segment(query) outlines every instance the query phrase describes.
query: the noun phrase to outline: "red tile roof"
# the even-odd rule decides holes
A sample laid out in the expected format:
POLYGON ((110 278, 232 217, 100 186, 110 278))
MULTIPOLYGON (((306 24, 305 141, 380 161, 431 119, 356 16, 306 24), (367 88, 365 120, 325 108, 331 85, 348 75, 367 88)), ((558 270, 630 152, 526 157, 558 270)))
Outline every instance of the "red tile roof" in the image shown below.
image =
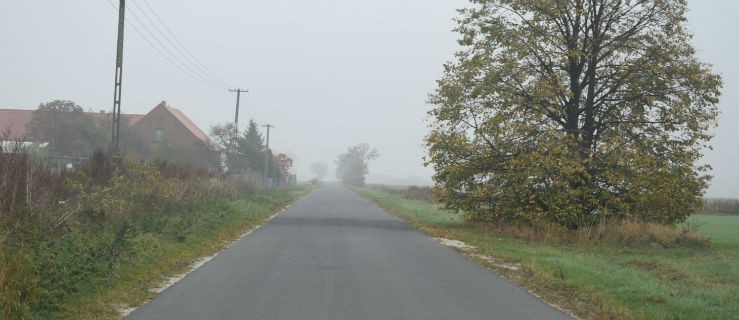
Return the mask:
POLYGON ((35 110, 7 109, 0 109, 0 140, 2 140, 1 134, 5 134, 6 130, 10 130, 12 140, 13 139, 23 139, 27 134, 26 124, 30 122, 32 115, 35 110))
POLYGON ((221 150, 217 143, 210 139, 207 134, 206 134, 180 110, 176 108, 169 106, 163 101, 161 104, 156 107, 162 106, 168 111, 180 122, 196 137, 204 143, 213 150, 221 150))
MULTIPOLYGON (((23 139, 27 133, 26 125, 30 122, 34 110, 6 109, 0 109, 0 136, 7 129, 11 130, 12 138, 23 139)), ((219 146, 180 110, 170 106, 167 106, 165 102, 161 102, 157 107, 163 107, 169 112, 180 122, 197 138, 202 141, 213 150, 220 150, 219 146)), ((146 116, 145 115, 135 114, 122 114, 123 119, 129 118, 129 125, 133 126, 146 116)), ((108 113, 89 113, 98 123, 103 123, 109 115, 108 113)))
MULTIPOLYGON (((16 139, 23 139, 28 133, 27 128, 27 124, 30 123, 34 110, 8 109, 0 109, 0 139, 2 135, 8 128, 11 132, 11 138, 16 139)), ((96 121, 97 125, 109 125, 110 113, 97 113, 93 112, 88 114, 96 121)), ((136 114, 122 114, 123 120, 128 119, 129 125, 133 125, 145 116, 144 115, 136 114)))
POLYGON ((144 115, 136 114, 127 114, 126 116, 130 117, 129 118, 129 125, 132 126, 133 126, 144 117, 144 115))
MULTIPOLYGON (((111 113, 103 112, 97 113, 93 112, 86 113, 91 116, 95 122, 99 127, 110 127, 112 119, 111 120, 112 115, 111 113)), ((136 114, 121 114, 122 119, 124 122, 127 120, 129 126, 132 126, 142 118, 144 117, 144 115, 136 114)))

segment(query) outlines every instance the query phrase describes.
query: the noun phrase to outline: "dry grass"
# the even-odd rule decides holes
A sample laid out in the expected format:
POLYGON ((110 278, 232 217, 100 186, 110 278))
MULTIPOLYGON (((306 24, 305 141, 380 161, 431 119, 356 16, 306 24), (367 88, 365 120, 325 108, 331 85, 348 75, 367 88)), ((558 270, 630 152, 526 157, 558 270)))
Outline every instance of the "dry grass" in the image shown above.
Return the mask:
POLYGON ((573 230, 554 224, 522 225, 510 225, 479 224, 479 227, 490 232, 504 236, 528 240, 560 244, 578 243, 585 244, 621 244, 625 245, 646 244, 661 247, 693 246, 702 247, 711 247, 711 240, 696 231, 696 226, 689 224, 678 226, 640 222, 629 220, 608 220, 594 226, 573 230))
MULTIPOLYGON (((703 247, 711 247, 711 241, 696 231, 698 226, 687 223, 679 226, 667 225, 658 223, 629 220, 611 219, 613 220, 603 220, 594 225, 572 230, 560 225, 550 223, 528 224, 523 223, 517 224, 504 223, 498 224, 486 222, 473 223, 478 225, 482 229, 503 236, 536 241, 543 241, 559 244, 579 243, 584 244, 645 244, 660 247, 692 246, 703 247)), ((413 200, 418 200, 428 203, 434 203, 434 189, 430 187, 372 185, 367 188, 413 200)))

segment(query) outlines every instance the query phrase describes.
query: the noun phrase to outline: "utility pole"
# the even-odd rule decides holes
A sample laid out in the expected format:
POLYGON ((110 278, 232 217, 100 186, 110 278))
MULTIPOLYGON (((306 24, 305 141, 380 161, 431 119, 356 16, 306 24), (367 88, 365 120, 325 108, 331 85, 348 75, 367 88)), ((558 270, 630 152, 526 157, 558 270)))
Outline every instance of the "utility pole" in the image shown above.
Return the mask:
POLYGON ((115 74, 114 101, 112 128, 111 153, 117 153, 119 150, 119 135, 121 107, 121 97, 122 75, 123 46, 124 38, 125 5, 125 0, 119 0, 119 12, 118 29, 117 48, 116 63, 115 74))
POLYGON ((240 93, 244 92, 245 93, 249 92, 249 90, 240 89, 236 88, 238 89, 232 89, 228 91, 237 93, 236 105, 235 114, 235 120, 234 122, 238 129, 238 119, 239 109, 240 93))
POLYGON ((269 124, 266 124, 262 126, 267 128, 266 135, 266 144, 265 153, 264 174, 264 182, 265 186, 268 186, 268 174, 269 154, 269 138, 270 128, 276 127, 269 124))
POLYGON ((233 138, 232 136, 231 138, 231 142, 230 153, 235 153, 235 148, 236 140, 238 136, 238 121, 239 117, 238 116, 239 112, 240 94, 243 92, 250 92, 247 90, 245 90, 237 88, 238 89, 232 89, 228 91, 237 93, 236 105, 235 114, 235 118, 234 122, 235 126, 234 131, 235 129, 233 138))

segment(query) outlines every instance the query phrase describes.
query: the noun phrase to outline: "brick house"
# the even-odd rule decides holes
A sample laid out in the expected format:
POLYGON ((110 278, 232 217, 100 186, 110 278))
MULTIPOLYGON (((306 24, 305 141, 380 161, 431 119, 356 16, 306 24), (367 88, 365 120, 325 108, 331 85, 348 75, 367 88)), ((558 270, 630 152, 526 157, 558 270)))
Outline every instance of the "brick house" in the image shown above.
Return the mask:
MULTIPOLYGON (((222 167, 221 154, 221 147, 211 139, 181 111, 162 102, 145 115, 131 114, 121 114, 122 120, 128 122, 128 127, 121 126, 121 141, 122 149, 129 157, 142 163, 150 163, 158 158, 185 162, 195 166, 211 169, 216 169, 222 167)), ((27 125, 30 121, 34 110, 0 109, 0 141, 4 130, 10 130, 12 135, 9 139, 24 139, 27 134, 27 125)), ((89 113, 93 118, 96 124, 101 127, 109 128, 111 124, 110 113, 89 113)))
POLYGON ((195 166, 213 169, 219 168, 221 161, 221 147, 211 139, 180 110, 167 105, 166 102, 162 102, 146 114, 131 120, 132 130, 139 135, 139 146, 132 147, 126 152, 130 157, 142 163, 149 163, 158 158, 183 161, 195 166))

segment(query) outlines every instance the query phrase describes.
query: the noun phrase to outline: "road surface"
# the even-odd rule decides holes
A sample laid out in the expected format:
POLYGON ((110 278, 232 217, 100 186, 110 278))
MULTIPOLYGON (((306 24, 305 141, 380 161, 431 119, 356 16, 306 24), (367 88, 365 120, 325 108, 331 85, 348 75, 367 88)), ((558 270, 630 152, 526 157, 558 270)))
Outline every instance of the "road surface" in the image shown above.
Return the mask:
POLYGON ((417 231, 402 221, 375 207, 340 185, 328 184, 300 200, 282 213, 129 315, 125 319, 311 319, 321 320, 344 319, 571 319, 565 314, 541 301, 522 289, 417 231))

